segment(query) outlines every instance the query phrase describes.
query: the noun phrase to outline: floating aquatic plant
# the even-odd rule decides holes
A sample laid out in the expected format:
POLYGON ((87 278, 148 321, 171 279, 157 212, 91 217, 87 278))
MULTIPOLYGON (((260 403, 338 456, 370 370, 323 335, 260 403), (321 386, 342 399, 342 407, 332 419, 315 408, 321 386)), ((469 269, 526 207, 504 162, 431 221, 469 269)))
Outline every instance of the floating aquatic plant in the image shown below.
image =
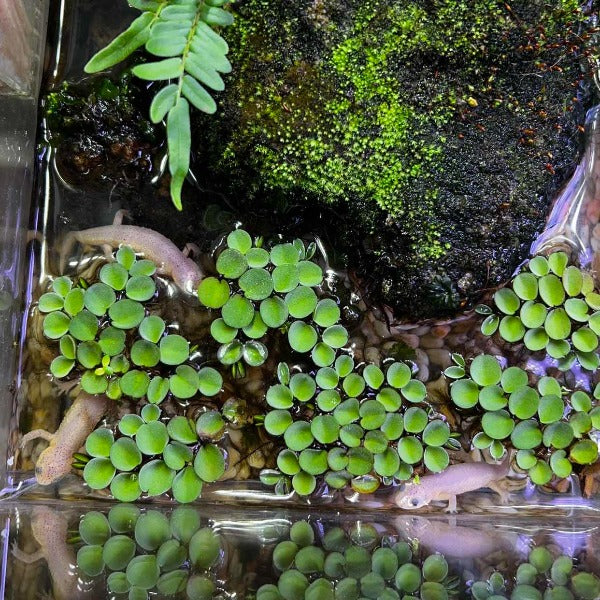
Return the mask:
POLYGON ((170 491, 174 499, 182 504, 192 502, 200 496, 204 482, 216 482, 225 472, 226 458, 223 452, 209 441, 220 437, 224 430, 224 422, 219 412, 211 411, 203 413, 195 423, 185 416, 175 416, 168 420, 161 420, 161 409, 154 404, 145 404, 139 414, 126 414, 119 421, 116 432, 104 427, 98 428, 88 436, 85 446, 86 455, 76 454, 76 466, 83 469, 83 478, 91 489, 109 489, 114 498, 123 502, 133 502, 143 495, 158 496, 170 491))
POLYGON ((494 309, 484 305, 477 306, 477 311, 485 317, 480 329, 486 336, 498 332, 501 338, 510 343, 522 342, 530 351, 544 351, 557 361, 561 370, 569 370, 577 360, 584 369, 595 370, 600 366, 600 358, 597 353, 600 331, 600 294, 595 290, 592 275, 568 263, 567 254, 561 251, 550 254, 547 258, 540 255, 532 258, 517 276, 507 286, 500 289, 493 295, 494 309))
POLYGON ((426 402, 426 389, 423 383, 413 378, 411 369, 405 362, 394 362, 384 371, 372 363, 358 371, 351 356, 341 354, 332 365, 318 368, 313 376, 304 372, 291 375, 286 363, 281 363, 278 372, 279 383, 273 385, 267 390, 266 401, 272 410, 265 415, 264 427, 271 435, 282 436, 285 446, 277 457, 277 470, 264 470, 260 479, 282 491, 287 489, 290 477, 293 489, 300 495, 309 495, 315 490, 319 476, 330 488, 339 489, 349 486, 358 493, 373 493, 383 483, 409 479, 416 465, 424 464, 429 471, 438 472, 449 466, 449 456, 444 446, 449 442, 451 434, 448 424, 434 414, 426 402))
POLYGON ((154 82, 169 82, 156 93, 150 107, 150 117, 153 124, 166 120, 169 166, 171 177, 170 191, 173 204, 181 211, 181 190, 189 169, 191 145, 190 104, 200 111, 210 114, 215 113, 217 108, 215 100, 206 88, 216 91, 224 90, 224 81, 220 75, 231 72, 231 64, 227 58, 228 46, 218 30, 233 23, 233 16, 222 8, 226 0, 129 0, 129 4, 143 12, 125 31, 92 58, 85 66, 86 73, 95 73, 107 69, 128 58, 133 52, 143 46, 148 53, 161 60, 140 63, 132 68, 133 74, 143 80, 154 82))
POLYGON ((455 406, 462 411, 477 412, 480 416, 480 431, 473 437, 472 444, 479 449, 488 449, 494 458, 501 459, 507 446, 517 449, 516 461, 520 468, 527 471, 532 481, 540 486, 548 483, 553 475, 562 478, 570 476, 574 465, 592 464, 598 459, 598 447, 592 436, 600 424, 600 408, 597 401, 600 396, 600 385, 594 389, 593 397, 581 390, 570 392, 562 388, 556 379, 549 377, 541 377, 535 386, 529 384, 529 373, 518 367, 509 367, 503 370, 495 356, 481 355, 474 358, 468 368, 462 356, 454 355, 455 365, 446 369, 445 375, 454 380, 450 386, 450 396, 455 406))
POLYGON ((434 600, 452 597, 458 593, 459 579, 451 574, 448 563, 441 554, 433 554, 421 560, 413 552, 413 548, 409 543, 386 537, 381 538, 373 528, 364 525, 355 527, 348 533, 339 527, 331 528, 324 533, 321 546, 315 543, 315 533, 307 521, 298 521, 290 528, 289 539, 280 542, 273 551, 273 567, 279 574, 277 584, 265 584, 257 591, 256 600, 299 598, 310 600, 322 600, 326 598, 376 598, 382 600, 392 600, 400 598, 420 598, 424 600, 434 600))
POLYGON ((515 577, 505 577, 500 571, 494 571, 486 581, 474 581, 470 588, 471 596, 476 600, 509 600, 528 600, 532 598, 541 598, 555 600, 579 599, 584 600, 600 597, 600 579, 594 574, 577 570, 571 557, 564 555, 557 556, 545 547, 539 546, 531 549, 527 561, 518 565, 515 577))
POLYGON ((189 341, 181 335, 169 332, 167 325, 161 317, 149 314, 145 304, 154 298, 157 292, 155 279, 156 265, 150 260, 138 259, 130 247, 122 247, 115 254, 115 261, 106 264, 99 270, 99 280, 91 285, 81 281, 76 284, 68 277, 61 277, 52 282, 52 291, 43 294, 39 301, 39 310, 44 313, 43 329, 46 336, 59 342, 60 355, 51 362, 50 371, 56 378, 64 378, 76 372, 81 377, 80 382, 84 391, 91 394, 104 394, 115 400, 123 396, 140 399, 146 396, 149 402, 159 404, 170 394, 179 399, 188 399, 200 392, 204 396, 213 396, 221 390, 222 377, 214 368, 206 367, 197 370, 188 364, 191 348, 189 341))
POLYGON ((77 553, 77 567, 82 575, 92 579, 104 573, 108 590, 111 594, 129 594, 129 598, 146 599, 156 593, 169 597, 184 593, 185 597, 192 599, 208 599, 218 592, 218 582, 214 571, 222 559, 222 543, 219 535, 209 527, 202 527, 198 512, 188 507, 176 508, 169 517, 156 510, 142 510, 132 505, 115 505, 106 516, 98 511, 87 512, 79 524, 79 537, 83 543, 77 553))
POLYGON ((311 353, 322 363, 335 358, 334 349, 344 346, 348 339, 348 332, 340 323, 340 309, 332 298, 319 299, 314 289, 323 283, 323 270, 312 260, 316 249, 315 243, 306 246, 301 240, 274 245, 269 252, 262 247, 262 239, 253 240, 246 231, 239 229, 228 234, 227 245, 217 257, 216 267, 219 277, 209 277, 203 280, 198 289, 199 300, 206 307, 220 311, 220 316, 211 324, 211 335, 220 345, 217 355, 221 363, 232 367, 234 373, 242 375, 245 371, 242 365, 257 366, 263 365, 268 356, 267 346, 261 340, 270 329, 286 332, 290 348, 299 353, 311 353))

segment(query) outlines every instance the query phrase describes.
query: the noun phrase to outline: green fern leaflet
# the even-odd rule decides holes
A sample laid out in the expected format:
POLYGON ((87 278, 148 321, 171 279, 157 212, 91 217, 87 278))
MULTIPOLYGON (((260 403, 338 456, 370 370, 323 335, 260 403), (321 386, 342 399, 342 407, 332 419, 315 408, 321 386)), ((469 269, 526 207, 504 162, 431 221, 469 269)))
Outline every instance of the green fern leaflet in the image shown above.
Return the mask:
POLYGON ((133 74, 146 81, 164 81, 168 83, 155 95, 150 108, 150 119, 156 124, 166 119, 169 165, 171 176, 171 198, 178 211, 182 209, 181 190, 189 169, 191 147, 190 104, 202 112, 212 114, 217 110, 216 102, 208 90, 223 91, 225 86, 221 75, 231 72, 231 65, 227 57, 228 45, 215 28, 232 25, 233 16, 222 7, 228 0, 128 0, 131 6, 140 10, 142 14, 132 22, 130 26, 90 60, 85 67, 86 73, 94 73, 107 69, 124 60, 136 50, 142 47, 158 60, 137 65, 132 70, 133 74))

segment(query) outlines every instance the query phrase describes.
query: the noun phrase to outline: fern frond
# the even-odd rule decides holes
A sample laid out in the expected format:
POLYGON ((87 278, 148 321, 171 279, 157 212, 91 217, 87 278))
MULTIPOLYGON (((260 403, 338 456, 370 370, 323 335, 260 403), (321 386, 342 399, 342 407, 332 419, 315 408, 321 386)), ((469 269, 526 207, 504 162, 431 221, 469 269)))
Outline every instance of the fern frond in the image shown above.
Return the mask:
POLYGON ((222 8, 229 0, 128 0, 131 6, 142 11, 142 15, 133 21, 129 27, 89 61, 85 68, 85 72, 92 73, 107 69, 123 61, 143 45, 148 53, 162 60, 144 62, 133 67, 132 71, 135 76, 148 81, 168 81, 167 85, 159 90, 151 103, 150 117, 154 124, 166 119, 167 140, 171 178, 171 198, 178 211, 182 209, 181 190, 189 169, 191 146, 190 105, 203 112, 213 114, 217 109, 216 102, 207 88, 214 91, 224 91, 225 84, 220 74, 231 73, 232 67, 226 55, 229 49, 227 43, 215 29, 233 24, 233 16, 222 8))

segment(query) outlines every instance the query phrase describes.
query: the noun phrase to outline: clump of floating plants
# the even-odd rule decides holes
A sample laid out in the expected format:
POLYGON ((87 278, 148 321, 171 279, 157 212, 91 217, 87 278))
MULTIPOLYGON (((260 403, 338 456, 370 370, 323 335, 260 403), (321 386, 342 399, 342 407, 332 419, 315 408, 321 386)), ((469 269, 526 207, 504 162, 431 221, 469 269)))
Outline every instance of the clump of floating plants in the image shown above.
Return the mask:
MULTIPOLYGON (((231 367, 234 373, 242 376, 245 372, 244 365, 261 366, 268 357, 267 347, 260 340, 271 330, 285 330, 291 349, 300 352, 308 352, 317 344, 318 326, 323 329, 321 336, 329 346, 342 347, 348 340, 347 331, 337 324, 341 313, 332 299, 319 300, 314 289, 323 283, 323 270, 312 260, 317 246, 313 243, 306 247, 301 240, 275 245, 268 251, 262 247, 262 239, 253 240, 246 231, 238 229, 228 235, 227 245, 217 257, 216 267, 219 277, 208 277, 201 282, 198 289, 198 298, 205 307, 220 311, 219 316, 211 325, 211 335, 220 345, 217 356, 221 363, 231 367), (309 316, 309 322, 304 321, 309 316)), ((319 349, 325 350, 325 344, 319 344, 319 349)))
POLYGON ((105 575, 108 591, 112 594, 128 594, 130 599, 143 600, 158 593, 162 596, 175 596, 183 593, 186 598, 198 600, 209 599, 220 592, 215 571, 224 559, 221 538, 209 527, 202 527, 199 512, 183 507, 175 509, 168 518, 164 513, 154 510, 143 511, 132 505, 116 505, 109 511, 108 516, 96 511, 87 512, 79 523, 79 538, 83 543, 77 553, 77 566, 80 573, 90 578, 105 575))
POLYGON ((116 261, 105 264, 99 271, 99 281, 90 285, 82 280, 75 282, 65 275, 52 282, 52 291, 41 295, 38 307, 41 313, 47 313, 43 322, 43 330, 46 337, 59 342, 60 354, 51 362, 50 371, 56 378, 64 378, 74 374, 79 376, 82 389, 90 394, 105 394, 115 401, 123 396, 136 399, 146 396, 150 402, 160 403, 169 391, 181 398, 189 397, 180 384, 181 379, 191 379, 191 367, 182 365, 190 358, 190 342, 182 336, 169 331, 163 319, 158 316, 149 314, 148 305, 156 297, 155 264, 148 260, 138 260, 131 248, 123 247, 115 253, 116 261), (164 375, 173 372, 169 377, 164 375))
POLYGON ((256 600, 321 600, 339 598, 372 598, 380 600, 390 600, 418 598, 425 600, 445 599, 458 595, 459 578, 450 574, 447 560, 441 554, 433 554, 422 560, 413 554, 413 548, 409 543, 379 536, 371 527, 357 527, 349 534, 339 527, 328 529, 322 539, 322 547, 316 544, 314 531, 307 521, 298 521, 290 528, 289 539, 280 542, 275 548, 273 554, 273 565, 279 576, 277 583, 264 585, 257 591, 256 600))
POLYGON ((494 571, 486 581, 474 581, 469 590, 474 600, 528 600, 536 598, 551 600, 592 600, 600 596, 600 579, 594 574, 582 571, 578 571, 570 557, 565 555, 557 556, 545 547, 539 546, 532 549, 526 562, 521 563, 517 568, 515 577, 505 577, 500 571, 494 571))
POLYGON ((568 262, 567 253, 560 251, 551 254, 547 257, 537 256, 529 260, 523 269, 507 286, 500 289, 493 295, 494 309, 482 304, 476 309, 486 317, 481 326, 482 333, 490 336, 498 332, 501 338, 510 343, 522 342, 531 352, 544 351, 551 357, 558 360, 560 370, 569 370, 577 360, 584 369, 595 370, 600 364, 600 358, 597 353, 600 331, 600 294, 595 290, 592 276, 568 262))
POLYGON ((128 58, 133 52, 142 47, 151 55, 162 60, 139 63, 132 68, 133 75, 143 80, 154 82, 170 81, 156 93, 150 107, 150 117, 153 123, 166 122, 169 168, 171 176, 170 192, 174 205, 181 211, 181 190, 189 169, 191 146, 190 104, 200 111, 210 114, 216 113, 216 102, 206 88, 216 91, 223 91, 225 86, 221 75, 231 71, 231 65, 227 57, 228 45, 219 32, 219 28, 233 24, 233 16, 222 8, 226 0, 130 0, 129 4, 143 12, 125 31, 92 58, 85 66, 86 73, 94 73, 105 70, 128 58))
POLYGON ((300 495, 309 495, 314 491, 319 476, 332 489, 341 489, 349 485, 359 493, 373 493, 381 485, 409 479, 415 466, 422 464, 431 471, 438 472, 449 466, 449 456, 444 447, 450 440, 450 427, 425 403, 426 389, 423 383, 412 378, 411 368, 405 362, 391 362, 385 371, 370 363, 359 370, 350 356, 342 354, 329 366, 320 366, 314 374, 298 373, 291 375, 285 362, 278 367, 279 382, 268 389, 266 399, 271 411, 266 414, 263 426, 273 436, 283 436, 284 446, 277 458, 278 470, 264 470, 261 479, 285 490, 290 477, 293 489, 300 495))
POLYGON ((481 430, 472 438, 472 444, 479 449, 488 449, 493 458, 500 459, 508 446, 517 449, 516 461, 520 468, 526 470, 533 483, 544 485, 555 475, 561 479, 571 475, 574 465, 585 465, 594 463, 598 457, 598 444, 592 437, 600 428, 600 406, 595 406, 600 395, 600 386, 596 386, 592 397, 582 390, 570 391, 562 388, 556 379, 549 377, 541 377, 535 386, 530 384, 527 372, 516 366, 503 369, 495 356, 481 355, 474 358, 468 367, 461 356, 453 355, 456 364, 445 370, 446 376, 454 380, 450 386, 450 396, 455 406, 467 416, 474 414, 480 415, 477 425, 481 430))
MULTIPOLYGON (((109 488, 114 498, 124 502, 136 501, 144 492, 148 496, 158 496, 171 491, 173 498, 180 503, 191 503, 200 496, 204 482, 215 482, 224 474, 226 467, 226 457, 220 448, 208 441, 222 436, 225 429, 225 422, 218 411, 208 411, 202 414, 195 423, 185 416, 175 416, 165 421, 161 420, 161 409, 154 404, 146 404, 141 410, 139 415, 131 413, 123 416, 118 424, 118 438, 109 428, 98 428, 89 435, 85 445, 86 455, 77 454, 75 467, 83 467, 83 478, 92 490, 109 488)), ((211 391, 220 389, 216 382, 211 391)))
POLYGON ((143 494, 154 497, 170 491, 178 502, 192 502, 200 495, 203 483, 217 481, 225 472, 226 456, 213 442, 224 434, 225 422, 219 411, 206 410, 194 421, 180 414, 167 419, 158 406, 168 397, 183 403, 196 396, 211 398, 220 393, 223 383, 222 375, 215 369, 207 366, 198 367, 189 360, 194 347, 183 336, 171 332, 162 318, 149 313, 150 304, 157 294, 154 263, 148 260, 138 260, 131 248, 123 247, 115 253, 115 261, 105 264, 99 271, 99 281, 90 285, 81 280, 76 283, 66 276, 53 280, 52 291, 41 295, 38 309, 44 314, 43 329, 47 338, 58 341, 60 353, 51 363, 50 370, 57 379, 76 375, 83 390, 92 395, 104 394, 115 401, 130 398, 136 401, 146 401, 139 414, 129 413, 122 417, 115 430, 107 427, 98 428, 87 437, 84 454, 75 454, 73 466, 83 470, 83 477, 90 488, 98 490, 108 488, 117 500, 134 502, 143 494))

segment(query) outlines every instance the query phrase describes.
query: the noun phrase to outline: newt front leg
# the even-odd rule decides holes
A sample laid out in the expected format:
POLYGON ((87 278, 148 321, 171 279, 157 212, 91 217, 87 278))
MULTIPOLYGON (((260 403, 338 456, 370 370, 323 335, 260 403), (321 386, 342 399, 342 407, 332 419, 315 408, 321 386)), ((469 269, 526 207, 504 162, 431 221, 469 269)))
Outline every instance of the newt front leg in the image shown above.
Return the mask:
POLYGON ((57 431, 53 434, 43 430, 36 430, 28 433, 22 439, 21 446, 33 440, 41 438, 49 441, 49 445, 40 455, 36 463, 35 472, 37 482, 42 485, 50 485, 71 471, 73 456, 84 444, 87 437, 94 429, 107 410, 109 401, 107 397, 103 395, 94 396, 81 391, 70 408, 66 413, 57 431))

